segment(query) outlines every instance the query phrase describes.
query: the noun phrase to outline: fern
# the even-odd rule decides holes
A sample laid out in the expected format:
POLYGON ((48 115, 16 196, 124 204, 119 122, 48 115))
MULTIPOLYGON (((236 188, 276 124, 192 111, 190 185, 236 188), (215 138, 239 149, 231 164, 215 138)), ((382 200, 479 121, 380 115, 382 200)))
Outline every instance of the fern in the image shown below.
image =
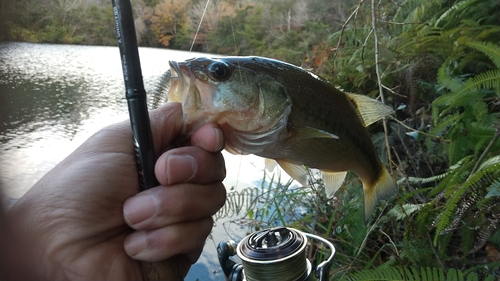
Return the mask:
MULTIPOLYGON (((471 101, 477 100, 477 93, 488 94, 488 92, 481 91, 484 89, 493 89, 496 93, 500 92, 500 69, 495 70, 491 70, 484 73, 481 73, 474 77, 469 79, 461 86, 457 88, 457 81, 453 84, 447 84, 447 86, 453 88, 454 91, 439 98, 434 102, 435 106, 447 106, 454 107, 463 106, 467 104, 471 101)), ((454 83, 452 82, 444 82, 447 83, 454 83)), ((442 113, 448 112, 447 110, 442 113)))
POLYGON ((449 197, 443 210, 437 218, 435 223, 436 229, 436 233, 434 239, 434 245, 436 245, 440 234, 447 233, 451 224, 454 229, 460 220, 471 206, 485 197, 486 191, 488 189, 497 182, 496 178, 500 176, 500 164, 496 164, 493 164, 475 173, 463 184, 454 190, 453 194, 449 197), (451 217, 453 213, 457 214, 455 220, 450 224, 451 217), (458 205, 460 201, 462 204, 458 205))
POLYGON ((398 180, 398 185, 403 183, 403 182, 407 181, 411 184, 420 185, 439 181, 445 178, 452 173, 457 169, 461 167, 466 159, 462 159, 462 160, 453 165, 448 168, 447 172, 446 172, 442 174, 426 178, 411 177, 405 178, 398 180))
POLYGON ((470 47, 475 49, 485 54, 495 65, 499 70, 500 68, 500 46, 497 45, 490 42, 471 41, 473 42, 466 42, 465 44, 470 47))
POLYGON ((487 42, 472 41, 463 43, 467 46, 474 48, 488 56, 497 68, 476 75, 476 76, 469 79, 464 83, 459 79, 451 77, 448 72, 452 60, 448 59, 438 70, 438 82, 446 88, 451 90, 451 92, 440 97, 433 102, 434 106, 448 106, 445 110, 441 112, 441 116, 445 115, 453 108, 466 105, 473 101, 478 99, 477 93, 484 95, 491 93, 491 91, 484 91, 490 89, 498 95, 500 92, 500 46, 487 42))
POLYGON ((451 90, 452 92, 458 90, 461 86, 463 83, 462 81, 456 78, 454 78, 450 75, 448 73, 448 67, 449 61, 445 62, 445 64, 444 62, 438 70, 438 74, 437 78, 440 85, 451 90))
POLYGON ((495 197, 499 197, 500 195, 500 180, 496 179, 492 182, 492 183, 488 189, 488 192, 485 198, 495 197))
POLYGON ((465 0, 467 1, 462 1, 456 4, 451 7, 446 11, 436 20, 434 25, 436 26, 440 26, 442 21, 446 23, 444 25, 449 25, 449 22, 454 22, 454 18, 456 18, 455 14, 464 10, 474 4, 477 0, 465 0))
POLYGON ((396 206, 388 212, 388 216, 394 217, 397 220, 401 220, 407 217, 413 213, 421 209, 424 205, 425 204, 405 204, 401 206, 396 206))
MULTIPOLYGON (((451 269, 446 272, 441 268, 431 267, 422 267, 418 269, 414 267, 383 267, 369 270, 364 270, 353 274, 347 277, 347 280, 352 281, 372 281, 379 280, 404 281, 408 280, 419 281, 463 281, 479 281, 479 276, 475 273, 466 274, 462 271, 457 269, 451 269)), ((488 281, 496 280, 494 276, 489 276, 481 280, 488 281)))

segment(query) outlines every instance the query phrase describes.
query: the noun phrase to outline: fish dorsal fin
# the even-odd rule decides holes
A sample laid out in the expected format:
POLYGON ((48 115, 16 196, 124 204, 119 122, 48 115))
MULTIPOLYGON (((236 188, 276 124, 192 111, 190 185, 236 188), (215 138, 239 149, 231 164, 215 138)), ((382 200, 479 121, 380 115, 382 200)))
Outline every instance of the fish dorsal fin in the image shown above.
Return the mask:
POLYGON ((365 126, 368 126, 385 117, 391 114, 395 111, 390 107, 377 100, 371 98, 367 96, 349 93, 347 93, 348 99, 353 103, 357 110, 363 121, 365 126))
POLYGON ((293 132, 294 137, 299 139, 318 138, 329 138, 338 139, 340 138, 336 135, 323 130, 307 126, 302 126, 300 127, 294 127, 290 130, 293 132))
POLYGON ((269 158, 265 158, 265 166, 266 170, 271 171, 273 171, 276 166, 278 163, 274 160, 269 158))
POLYGON ((283 160, 276 160, 282 169, 291 177, 296 180, 305 187, 308 186, 307 171, 304 166, 290 163, 283 160))
POLYGON ((326 172, 322 171, 322 178, 325 186, 325 190, 327 197, 328 198, 332 198, 333 196, 338 190, 342 185, 346 176, 347 172, 326 172))

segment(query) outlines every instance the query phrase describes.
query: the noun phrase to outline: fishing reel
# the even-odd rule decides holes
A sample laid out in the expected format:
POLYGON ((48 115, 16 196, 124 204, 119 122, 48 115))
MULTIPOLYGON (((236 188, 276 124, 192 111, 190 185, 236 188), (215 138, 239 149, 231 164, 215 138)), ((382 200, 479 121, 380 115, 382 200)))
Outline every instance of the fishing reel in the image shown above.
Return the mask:
POLYGON ((334 246, 327 240, 312 234, 302 232, 292 228, 280 227, 276 227, 255 232, 245 237, 238 243, 232 241, 224 242, 220 242, 217 248, 219 262, 227 280, 232 281, 264 281, 271 280, 294 281, 311 281, 315 280, 324 281, 328 280, 328 273, 332 263, 335 252, 334 246), (306 247, 308 243, 307 237, 317 240, 326 245, 330 250, 330 256, 316 267, 313 275, 311 262, 306 257, 306 247), (241 264, 237 263, 230 258, 236 254, 241 260, 241 264))

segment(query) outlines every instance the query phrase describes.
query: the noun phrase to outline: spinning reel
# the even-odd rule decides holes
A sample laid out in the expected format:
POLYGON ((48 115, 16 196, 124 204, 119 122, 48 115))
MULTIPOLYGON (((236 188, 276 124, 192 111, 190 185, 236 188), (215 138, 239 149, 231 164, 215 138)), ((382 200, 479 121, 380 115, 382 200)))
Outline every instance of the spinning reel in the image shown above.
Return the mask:
POLYGON ((302 232, 295 229, 283 227, 276 227, 262 230, 251 234, 245 237, 241 242, 237 243, 233 241, 224 242, 220 242, 217 249, 219 262, 228 281, 264 281, 271 280, 294 281, 311 281, 315 280, 324 281, 328 280, 328 274, 335 252, 334 246, 327 240, 312 234, 302 232), (327 260, 319 264, 313 272, 311 263, 306 257, 306 247, 308 243, 307 237, 319 241, 327 246, 331 252, 327 260), (234 262, 230 257, 236 255, 242 260, 241 264, 234 262))

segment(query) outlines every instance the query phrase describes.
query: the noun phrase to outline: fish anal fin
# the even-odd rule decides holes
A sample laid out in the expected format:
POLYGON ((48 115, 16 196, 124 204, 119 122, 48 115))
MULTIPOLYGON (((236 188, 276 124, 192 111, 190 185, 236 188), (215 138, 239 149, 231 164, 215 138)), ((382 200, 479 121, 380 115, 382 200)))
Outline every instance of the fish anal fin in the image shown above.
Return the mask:
POLYGON ((336 135, 332 133, 319 129, 307 126, 303 126, 299 127, 294 127, 290 129, 293 133, 293 137, 296 138, 302 139, 315 138, 327 138, 338 139, 340 138, 336 135))
POLYGON ((271 171, 273 171, 277 164, 278 164, 277 161, 274 160, 269 158, 265 158, 265 166, 266 170, 271 171))
POLYGON ((365 221, 367 224, 369 220, 375 206, 379 200, 389 199, 396 194, 398 190, 395 182, 387 170, 383 165, 382 170, 377 180, 371 185, 369 185, 363 182, 365 210, 365 221))
POLYGON ((353 103, 357 110, 366 127, 385 117, 393 113, 394 111, 392 108, 377 100, 371 98, 367 96, 350 93, 347 94, 348 99, 353 103))
POLYGON ((291 177, 296 180, 305 187, 308 186, 308 180, 307 175, 308 175, 307 171, 303 165, 301 165, 293 164, 283 160, 276 160, 282 169, 291 177))
POLYGON ((347 172, 328 172, 322 171, 322 178, 325 186, 325 190, 327 198, 332 198, 334 195, 342 185, 346 176, 347 172))

